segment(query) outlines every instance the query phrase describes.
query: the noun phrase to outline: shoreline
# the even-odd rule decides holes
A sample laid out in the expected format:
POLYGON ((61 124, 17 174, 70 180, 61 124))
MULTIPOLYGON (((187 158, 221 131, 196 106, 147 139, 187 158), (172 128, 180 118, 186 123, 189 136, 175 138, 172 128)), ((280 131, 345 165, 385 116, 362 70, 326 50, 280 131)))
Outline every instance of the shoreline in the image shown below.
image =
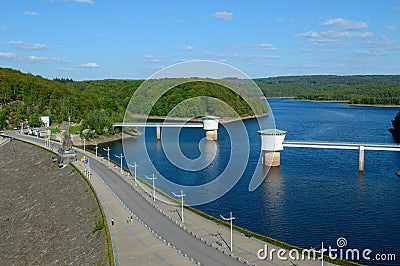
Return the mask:
MULTIPOLYGON (((86 140, 86 146, 94 146, 97 144, 103 144, 116 141, 120 141, 124 138, 133 138, 141 136, 143 132, 136 130, 131 134, 126 131, 112 135, 106 135, 108 136, 103 135, 93 139, 86 140)), ((237 118, 233 118, 221 119, 219 123, 223 125, 240 121, 244 121, 254 119, 265 117, 270 115, 268 113, 260 115, 254 116, 248 116, 237 118)), ((71 136, 72 141, 75 146, 83 147, 83 142, 80 138, 79 134, 75 134, 71 136)), ((185 122, 189 120, 187 118, 168 118, 167 122, 168 121, 172 121, 185 122)), ((167 117, 160 117, 152 116, 148 119, 163 120, 167 117)), ((190 121, 202 122, 202 120, 198 118, 192 119, 190 121)), ((59 140, 55 136, 54 140, 59 140)))
POLYGON ((375 104, 353 104, 348 100, 319 100, 301 99, 297 99, 294 97, 269 97, 271 98, 266 98, 267 100, 270 99, 290 99, 296 101, 314 102, 327 103, 345 103, 349 106, 363 107, 367 107, 386 108, 400 108, 400 105, 396 105, 390 104, 391 105, 375 104))
MULTIPOLYGON (((156 116, 135 116, 134 118, 144 119, 149 120, 159 120, 166 121, 185 122, 189 122, 187 121, 194 122, 202 122, 201 118, 180 117, 176 117, 156 116)), ((264 113, 266 114, 254 115, 250 115, 242 117, 221 118, 219 122, 222 124, 226 124, 242 120, 256 119, 257 118, 264 117, 269 115, 269 113, 264 113)))
POLYGON ((386 108, 400 108, 400 105, 381 105, 365 104, 352 104, 348 103, 349 106, 367 107, 386 108))

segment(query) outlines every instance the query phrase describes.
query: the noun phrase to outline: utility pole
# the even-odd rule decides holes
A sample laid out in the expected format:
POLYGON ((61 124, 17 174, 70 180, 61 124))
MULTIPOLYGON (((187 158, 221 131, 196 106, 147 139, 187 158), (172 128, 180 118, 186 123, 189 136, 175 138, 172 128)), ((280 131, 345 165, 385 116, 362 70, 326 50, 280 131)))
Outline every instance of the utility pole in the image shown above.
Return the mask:
POLYGON ((118 157, 118 155, 115 155, 116 157, 120 159, 120 173, 123 174, 123 170, 122 161, 124 157, 125 156, 121 153, 118 157))
POLYGON ((146 175, 145 175, 147 179, 152 180, 153 192, 153 201, 155 201, 155 179, 158 179, 156 178, 155 177, 153 173, 152 178, 150 178, 146 175))
POLYGON ((82 144, 82 140, 83 141, 83 145, 84 155, 86 154, 86 147, 85 149, 86 144, 86 140, 87 139, 83 138, 84 139, 80 138, 82 144))
POLYGON ((135 186, 137 182, 136 176, 137 178, 136 169, 138 165, 137 165, 135 161, 134 164, 135 165, 132 165, 127 162, 127 165, 130 167, 134 167, 134 174, 135 186))
POLYGON ((108 166, 110 166, 110 150, 111 150, 108 146, 107 149, 103 148, 106 152, 107 151, 108 162, 108 166))
POLYGON ((181 190, 181 194, 177 195, 179 194, 175 194, 173 191, 172 194, 176 197, 180 197, 181 199, 181 215, 182 223, 184 223, 184 212, 183 214, 184 208, 184 203, 183 199, 185 195, 186 196, 187 195, 183 194, 183 190, 181 190))
POLYGON ((229 219, 230 223, 230 249, 232 253, 233 250, 233 241, 232 226, 232 221, 236 218, 232 216, 232 212, 230 212, 230 217, 228 218, 226 218, 221 215, 220 216, 223 220, 228 221, 229 219))

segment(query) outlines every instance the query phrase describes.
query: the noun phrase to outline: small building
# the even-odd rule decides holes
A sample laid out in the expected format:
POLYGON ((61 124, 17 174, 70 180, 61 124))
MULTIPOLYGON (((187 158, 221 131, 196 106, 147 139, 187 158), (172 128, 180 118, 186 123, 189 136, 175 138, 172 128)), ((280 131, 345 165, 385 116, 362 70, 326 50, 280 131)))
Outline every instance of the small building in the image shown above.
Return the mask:
POLYGON ((43 123, 45 127, 49 127, 50 125, 50 117, 48 116, 41 116, 40 118, 43 123))

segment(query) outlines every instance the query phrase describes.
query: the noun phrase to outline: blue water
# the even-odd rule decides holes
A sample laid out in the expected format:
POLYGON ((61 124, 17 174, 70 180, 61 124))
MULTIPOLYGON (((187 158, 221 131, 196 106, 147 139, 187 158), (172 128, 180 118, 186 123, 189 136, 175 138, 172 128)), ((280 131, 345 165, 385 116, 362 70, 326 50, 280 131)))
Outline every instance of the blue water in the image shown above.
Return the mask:
MULTIPOLYGON (((249 181, 260 159, 260 140, 257 133, 258 125, 255 120, 247 120, 245 125, 249 133, 249 141, 251 145, 249 162, 243 175, 237 184, 226 194, 215 201, 195 207, 213 216, 228 215, 231 210, 236 219, 234 224, 303 248, 320 247, 321 243, 335 247, 337 238, 346 237, 348 244, 347 248, 371 249, 374 253, 396 253, 399 263, 400 255, 400 178, 394 174, 400 169, 400 153, 384 151, 365 151, 365 170, 363 175, 358 174, 358 150, 337 150, 294 148, 286 148, 281 153, 281 168, 271 170, 263 183, 254 191, 248 192, 249 181)), ((387 129, 391 127, 391 121, 397 113, 398 109, 348 106, 342 103, 327 103, 300 101, 285 99, 271 99, 269 103, 273 112, 277 128, 287 130, 286 140, 349 142, 374 143, 395 143, 387 129)), ((226 132, 238 126, 234 123, 220 128, 218 141, 216 147, 205 144, 206 155, 215 153, 215 158, 209 166, 200 171, 185 171, 174 165, 165 157, 162 144, 156 141, 154 129, 149 129, 139 138, 126 140, 125 145, 130 148, 125 150, 131 163, 135 160, 139 166, 137 172, 139 176, 151 175, 146 153, 139 144, 142 138, 146 138, 147 153, 158 172, 171 181, 184 185, 195 185, 204 184, 216 178, 227 167, 232 144, 226 132)), ((200 155, 199 142, 204 136, 204 130, 193 128, 184 128, 179 136, 182 153, 189 158, 194 159, 200 155)), ((115 142, 103 146, 110 146, 112 154, 119 154, 122 150, 121 142, 115 142)), ((157 186, 167 191, 171 189, 167 183, 159 180, 157 186)), ((216 191, 198 191, 204 195, 212 194, 216 191)), ((395 265, 396 263, 385 262, 381 265, 395 265)))

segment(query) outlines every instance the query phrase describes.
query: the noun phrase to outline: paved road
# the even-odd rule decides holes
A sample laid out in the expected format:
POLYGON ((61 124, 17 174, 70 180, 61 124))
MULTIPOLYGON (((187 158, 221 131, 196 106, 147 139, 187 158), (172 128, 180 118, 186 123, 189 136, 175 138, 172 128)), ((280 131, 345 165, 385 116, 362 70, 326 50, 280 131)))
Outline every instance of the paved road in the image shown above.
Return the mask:
MULTIPOLYGON (((235 259, 228 256, 207 245, 180 228, 157 210, 139 194, 133 189, 118 175, 114 171, 110 171, 106 165, 95 160, 91 160, 90 165, 102 178, 107 185, 112 189, 125 204, 153 230, 167 241, 198 262, 203 265, 244 265, 235 259)), ((28 139, 44 146, 44 140, 11 133, 11 135, 16 138, 28 139)), ((78 152, 78 158, 82 158, 82 153, 78 152)))

